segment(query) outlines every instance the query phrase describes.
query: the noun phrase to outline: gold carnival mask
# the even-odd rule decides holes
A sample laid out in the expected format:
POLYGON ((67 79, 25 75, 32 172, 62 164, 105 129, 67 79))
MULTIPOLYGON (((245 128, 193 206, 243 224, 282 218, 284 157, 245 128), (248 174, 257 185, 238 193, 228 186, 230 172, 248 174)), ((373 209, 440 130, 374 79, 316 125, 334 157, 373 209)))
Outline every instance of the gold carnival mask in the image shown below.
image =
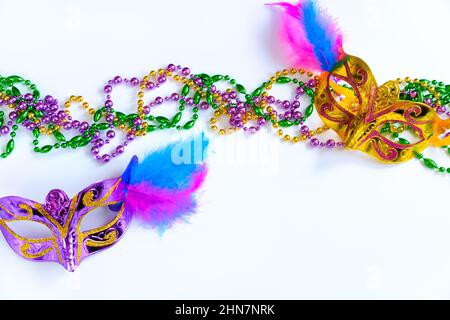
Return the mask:
MULTIPOLYGON (((333 19, 321 9, 316 0, 301 0, 294 4, 284 2, 275 4, 283 9, 280 33, 287 57, 291 58, 293 67, 316 72, 320 74, 314 102, 319 115, 327 127, 333 130, 338 134, 346 148, 364 152, 385 163, 401 163, 420 156, 422 151, 430 145, 440 147, 450 144, 450 136, 440 139, 450 127, 450 120, 442 120, 433 106, 439 107, 437 103, 438 97, 433 93, 435 100, 430 99, 430 104, 425 104, 422 96, 414 97, 401 86, 402 82, 391 81, 379 86, 368 65, 359 58, 349 55, 344 51, 342 31, 333 19)), ((427 81, 418 81, 414 85, 421 86, 425 89, 437 90, 427 86, 427 81)), ((435 164, 427 159, 431 167, 436 168, 435 164)))
POLYGON ((433 109, 424 103, 400 100, 400 87, 398 83, 393 81, 387 82, 378 88, 376 80, 369 67, 364 61, 356 57, 348 55, 330 71, 322 73, 316 97, 316 108, 321 118, 327 126, 338 134, 347 148, 362 151, 383 162, 390 163, 400 163, 410 160, 425 149, 431 144, 439 147, 449 144, 449 138, 440 139, 440 135, 446 132, 450 120, 442 120, 433 109), (411 132, 413 141, 404 139, 400 142, 392 140, 382 132, 382 128, 387 125, 404 129, 406 128, 411 132))

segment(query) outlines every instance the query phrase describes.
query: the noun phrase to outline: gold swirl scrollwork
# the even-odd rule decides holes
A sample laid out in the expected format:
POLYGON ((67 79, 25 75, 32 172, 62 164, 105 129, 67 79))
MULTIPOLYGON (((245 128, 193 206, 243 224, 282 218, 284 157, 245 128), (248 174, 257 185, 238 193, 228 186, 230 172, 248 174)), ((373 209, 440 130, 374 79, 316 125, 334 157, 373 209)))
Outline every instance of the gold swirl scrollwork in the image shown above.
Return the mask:
POLYGON ((26 258, 31 259, 36 259, 40 258, 44 256, 53 250, 53 248, 51 247, 49 247, 37 253, 30 253, 29 250, 31 249, 31 245, 29 243, 25 243, 20 247, 20 251, 22 255, 26 258))
POLYGON ((87 239, 85 242, 86 246, 93 247, 97 248, 102 247, 108 246, 114 244, 117 240, 117 233, 115 230, 111 230, 108 234, 106 234, 102 241, 99 241, 91 239, 87 239))
POLYGON ((378 88, 376 102, 376 110, 374 111, 379 111, 387 108, 399 101, 400 89, 400 88, 399 84, 393 81, 389 81, 378 88))
POLYGON ((108 199, 117 188, 121 181, 121 179, 118 179, 118 180, 108 192, 101 199, 95 200, 94 199, 95 195, 95 191, 93 190, 86 192, 82 199, 82 202, 84 206, 89 207, 100 207, 105 206, 116 203, 117 202, 113 202, 105 203, 108 199))
POLYGON ((394 161, 399 155, 399 151, 388 144, 381 142, 386 139, 379 137, 378 138, 374 138, 370 139, 375 151, 377 152, 380 157, 386 161, 394 161))

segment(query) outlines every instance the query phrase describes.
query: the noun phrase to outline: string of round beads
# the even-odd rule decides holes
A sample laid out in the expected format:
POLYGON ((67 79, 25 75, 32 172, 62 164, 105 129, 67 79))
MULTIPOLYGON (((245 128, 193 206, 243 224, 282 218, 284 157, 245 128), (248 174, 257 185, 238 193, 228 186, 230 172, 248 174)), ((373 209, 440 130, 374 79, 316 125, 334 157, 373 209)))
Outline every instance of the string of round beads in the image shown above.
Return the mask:
MULTIPOLYGON (((199 113, 209 111, 213 113, 210 122, 211 129, 222 135, 229 134, 241 129, 250 134, 258 132, 261 128, 270 124, 282 139, 294 143, 305 141, 313 147, 322 147, 326 148, 343 147, 343 143, 334 140, 320 141, 317 136, 329 129, 324 125, 312 131, 306 123, 315 110, 314 105, 315 92, 319 78, 313 74, 302 69, 283 70, 276 73, 268 81, 264 82, 253 91, 249 91, 235 80, 227 75, 192 74, 189 68, 169 64, 166 68, 150 72, 141 79, 137 77, 127 78, 116 76, 104 86, 105 100, 102 106, 94 108, 81 96, 74 95, 62 104, 50 94, 40 99, 41 94, 34 83, 19 76, 0 77, 0 106, 7 109, 0 111, 0 136, 8 137, 5 149, 0 155, 3 159, 11 154, 15 148, 15 139, 20 125, 33 134, 33 147, 35 152, 45 154, 58 149, 89 147, 94 158, 102 162, 107 162, 123 153, 128 145, 138 137, 159 130, 174 128, 178 130, 190 130, 199 119, 199 113), (136 90, 136 112, 128 114, 118 111, 118 107, 113 104, 112 92, 117 85, 128 85, 136 90), (146 104, 145 95, 160 88, 171 80, 180 84, 181 90, 163 97, 159 95, 146 104), (277 99, 269 93, 276 85, 295 85, 295 93, 292 100, 277 99), (80 121, 73 118, 70 111, 72 105, 78 105, 92 117, 92 121, 80 121), (176 103, 178 108, 175 114, 168 117, 155 114, 166 103, 176 103), (111 144, 121 130, 126 137, 108 153, 102 151, 104 147, 111 144), (39 145, 41 136, 52 137, 55 142, 51 144, 39 145), (310 103, 301 111, 301 97, 310 98, 310 103), (227 126, 219 129, 219 124, 224 116, 227 120, 227 126), (220 83, 224 83, 229 87, 223 90, 218 89, 220 83), (27 93, 21 93, 18 85, 25 86, 27 93), (63 131, 76 133, 70 139, 63 131), (191 116, 184 117, 188 109, 191 116), (301 78, 307 77, 303 83, 301 78), (287 132, 295 128, 293 133, 287 132)), ((450 87, 442 82, 406 78, 397 80, 402 87, 400 95, 401 99, 426 103, 432 107, 438 114, 450 116, 447 107, 450 103, 450 87)), ((384 131, 401 140, 401 134, 409 128, 393 127, 384 131)), ((442 167, 437 166, 434 161, 417 154, 427 167, 442 172, 442 167)))

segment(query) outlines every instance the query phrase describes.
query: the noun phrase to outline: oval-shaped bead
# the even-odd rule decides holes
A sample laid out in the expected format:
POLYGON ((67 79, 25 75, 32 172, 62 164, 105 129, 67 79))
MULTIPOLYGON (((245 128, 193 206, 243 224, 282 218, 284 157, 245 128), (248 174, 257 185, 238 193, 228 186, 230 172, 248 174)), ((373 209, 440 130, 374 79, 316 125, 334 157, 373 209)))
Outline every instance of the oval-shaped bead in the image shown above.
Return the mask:
POLYGON ((77 145, 83 138, 83 136, 79 135, 80 136, 75 136, 72 138, 71 139, 68 143, 70 145, 77 145))
POLYGON ((56 139, 61 142, 65 142, 66 140, 65 136, 60 132, 58 131, 54 131, 53 134, 56 139))
POLYGON ((93 118, 95 122, 97 122, 101 119, 102 115, 102 110, 100 109, 98 110, 94 113, 94 117, 93 118))
POLYGON ((93 134, 98 131, 98 128, 97 123, 96 125, 95 123, 91 125, 88 131, 89 133, 93 134))
POLYGON ((77 147, 83 147, 89 144, 91 139, 90 137, 83 137, 79 142, 77 145, 77 147))
POLYGON ((189 93, 190 89, 189 85, 186 84, 183 88, 182 91, 182 96, 187 96, 189 93))
POLYGON ((183 129, 187 130, 193 128, 195 124, 196 121, 194 120, 190 120, 192 121, 188 121, 183 127, 183 129))
POLYGON ((204 73, 200 74, 196 75, 203 80, 211 78, 210 76, 204 73))
POLYGON ((212 105, 213 103, 212 95, 211 92, 208 91, 206 94, 206 100, 209 105, 212 105))
POLYGON ((287 77, 281 77, 277 78, 276 82, 279 84, 286 84, 291 82, 291 79, 287 77))
POLYGON ((19 89, 17 87, 13 86, 11 88, 11 94, 14 96, 19 96, 21 93, 19 89))
POLYGON ((98 129, 101 130, 106 130, 110 128, 110 124, 108 123, 102 123, 98 124, 98 129))
POLYGON ((44 146, 41 148, 39 150, 40 153, 49 153, 53 148, 53 146, 51 145, 47 145, 45 146, 44 146))
POLYGON ((43 112, 39 110, 34 109, 33 112, 35 115, 35 117, 40 118, 44 117, 43 116, 43 112))
POLYGON ((162 116, 159 116, 155 118, 156 121, 162 124, 167 124, 171 121, 167 118, 162 116))
POLYGON ((264 117, 265 115, 262 108, 258 107, 254 107, 254 111, 256 115, 260 117, 264 117))
POLYGON ((15 145, 14 139, 10 139, 8 143, 7 144, 6 149, 6 153, 7 155, 11 154, 14 149, 15 145))
POLYGON ((212 82, 217 82, 223 80, 224 77, 221 75, 216 75, 211 78, 212 82))
POLYGON ((311 88, 305 87, 305 92, 309 97, 313 98, 315 97, 315 93, 311 88))
POLYGON ((261 87, 259 88, 258 88, 252 93, 252 97, 256 97, 260 95, 261 95, 263 88, 261 87))
POLYGON ((122 120, 127 116, 123 113, 118 111, 117 110, 115 114, 116 116, 119 120, 120 121, 122 120))
POLYGON ((193 99, 194 104, 198 104, 199 103, 201 98, 201 94, 197 92, 194 96, 193 99))
POLYGON ((23 112, 22 112, 16 120, 16 123, 19 124, 23 123, 27 118, 28 116, 28 111, 26 110, 23 112))
POLYGON ((16 75, 11 75, 13 76, 9 76, 7 79, 12 82, 17 83, 22 82, 25 80, 21 77, 16 75))
POLYGON ((248 93, 247 92, 244 86, 240 84, 236 84, 236 89, 239 93, 244 94, 248 93))
POLYGON ((178 124, 180 121, 182 117, 182 112, 179 112, 173 117, 172 122, 171 124, 174 125, 178 124))
POLYGON ((283 120, 278 122, 279 126, 287 128, 288 127, 289 127, 293 126, 293 122, 288 120, 283 120))
POLYGON ((434 160, 428 158, 424 158, 426 159, 423 159, 425 166, 431 169, 437 169, 438 167, 438 166, 434 160))
POLYGON ((136 118, 140 116, 137 114, 130 114, 126 116, 125 119, 127 122, 128 122, 132 121, 136 118))
POLYGON ((311 116, 314 111, 314 105, 312 104, 306 108, 304 116, 307 118, 311 116))

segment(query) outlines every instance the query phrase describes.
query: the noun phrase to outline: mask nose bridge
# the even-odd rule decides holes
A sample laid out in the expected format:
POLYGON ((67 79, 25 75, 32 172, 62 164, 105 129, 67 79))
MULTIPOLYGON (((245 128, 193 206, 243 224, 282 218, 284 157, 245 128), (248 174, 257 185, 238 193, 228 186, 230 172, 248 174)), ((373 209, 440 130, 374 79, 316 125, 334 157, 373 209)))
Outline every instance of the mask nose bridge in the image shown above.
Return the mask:
POLYGON ((59 248, 61 252, 62 265, 67 271, 72 272, 76 269, 79 263, 77 260, 77 252, 79 244, 79 237, 77 231, 78 223, 79 219, 77 214, 73 216, 72 220, 66 222, 66 226, 59 230, 57 235, 58 243, 59 248))
POLYGON ((63 265, 67 270, 71 272, 75 271, 77 265, 76 262, 76 254, 75 241, 71 240, 74 239, 70 236, 70 232, 65 238, 61 239, 62 247, 61 245, 63 261, 63 265))

